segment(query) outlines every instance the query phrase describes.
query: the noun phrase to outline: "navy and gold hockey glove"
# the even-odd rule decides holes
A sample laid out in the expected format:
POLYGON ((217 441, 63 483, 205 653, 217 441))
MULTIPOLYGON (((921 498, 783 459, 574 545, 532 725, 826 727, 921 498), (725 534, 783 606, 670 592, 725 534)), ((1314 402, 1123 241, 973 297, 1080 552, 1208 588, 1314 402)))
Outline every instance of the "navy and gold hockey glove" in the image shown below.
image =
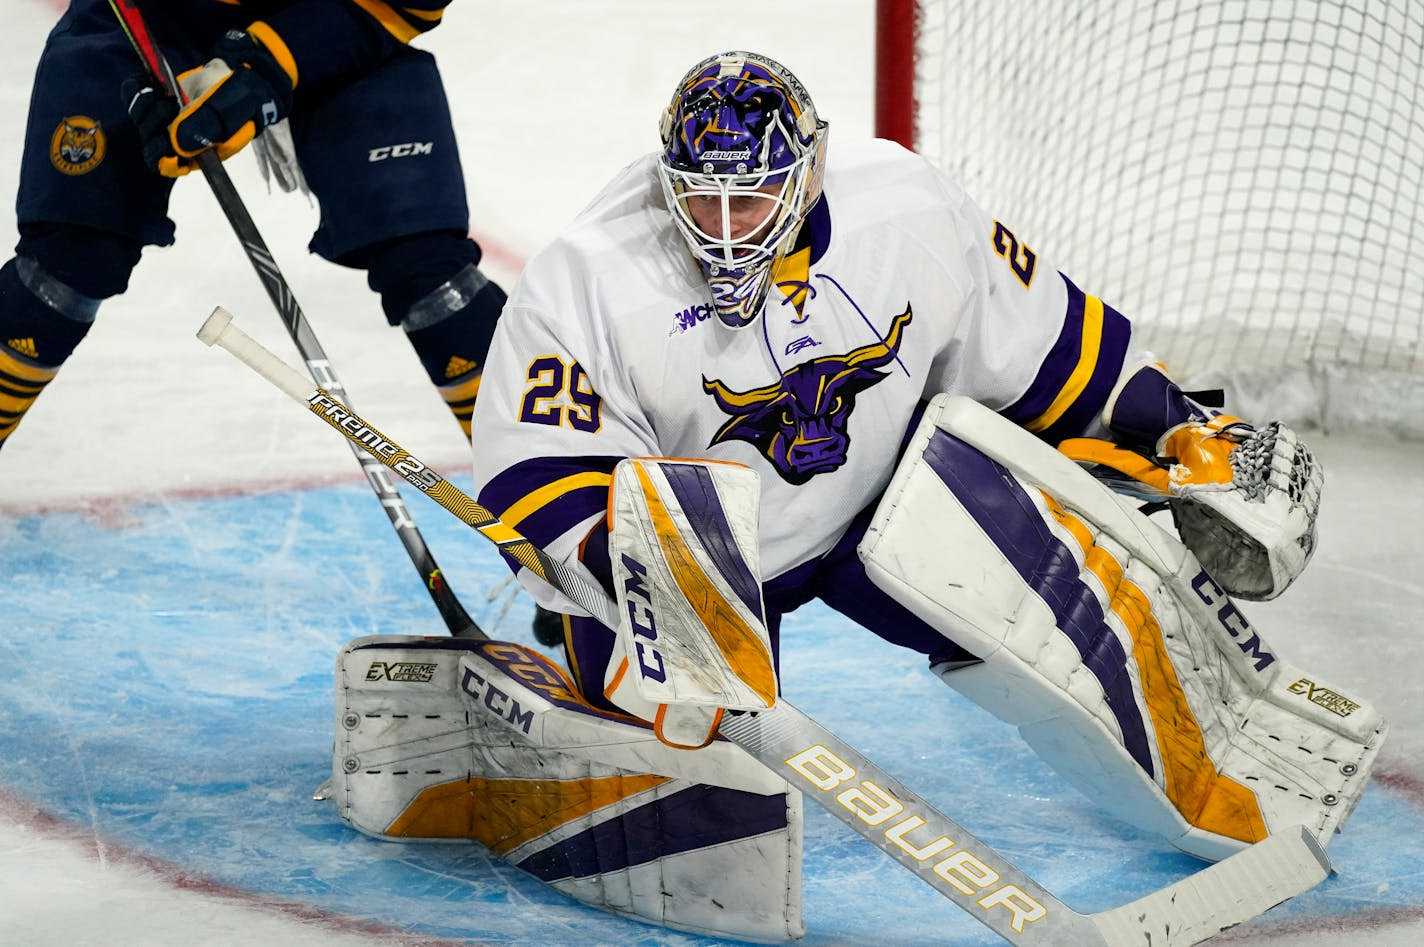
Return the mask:
POLYGON ((159 90, 137 89, 129 96, 129 110, 144 140, 144 161, 167 177, 178 177, 191 171, 199 154, 212 148, 222 160, 241 150, 264 129, 286 117, 292 106, 294 69, 285 66, 248 32, 230 31, 217 42, 207 65, 182 73, 177 79, 188 101, 166 124, 162 123, 164 104, 159 90))
POLYGON ((156 170, 162 158, 169 154, 168 127, 180 111, 175 100, 148 77, 126 79, 120 90, 128 112, 138 131, 145 164, 156 170))

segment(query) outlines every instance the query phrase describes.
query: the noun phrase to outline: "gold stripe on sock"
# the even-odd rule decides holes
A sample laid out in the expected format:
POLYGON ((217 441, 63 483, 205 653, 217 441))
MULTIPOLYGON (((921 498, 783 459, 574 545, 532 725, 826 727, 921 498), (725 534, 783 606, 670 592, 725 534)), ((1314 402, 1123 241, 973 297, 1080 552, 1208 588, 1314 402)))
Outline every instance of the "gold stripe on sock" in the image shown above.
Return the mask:
POLYGON ((475 371, 463 380, 452 384, 440 386, 438 390, 467 437, 471 438, 471 418, 482 375, 475 371))
POLYGON ((38 396, 56 375, 59 368, 41 366, 28 359, 13 353, 9 348, 19 341, 30 340, 9 340, 6 345, 0 345, 0 446, 18 425, 38 396))
POLYGON ((36 394, 57 375, 58 368, 41 366, 28 358, 15 355, 10 350, 18 344, 30 340, 8 340, 4 346, 0 346, 0 384, 15 389, 22 387, 32 387, 36 394))

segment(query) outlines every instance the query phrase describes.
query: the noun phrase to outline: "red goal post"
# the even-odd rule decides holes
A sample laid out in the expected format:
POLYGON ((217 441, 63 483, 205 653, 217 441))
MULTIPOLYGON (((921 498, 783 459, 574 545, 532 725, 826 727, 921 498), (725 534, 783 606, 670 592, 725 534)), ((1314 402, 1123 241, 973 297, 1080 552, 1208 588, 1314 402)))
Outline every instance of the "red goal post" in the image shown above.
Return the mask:
POLYGON ((1424 1, 1410 0, 1162 0, 1138 5, 1092 0, 1067 5, 1047 0, 877 0, 875 133, 913 147, 950 172, 978 202, 1086 288, 1131 315, 1145 344, 1192 384, 1227 384, 1243 403, 1296 422, 1365 422, 1424 437, 1424 1))

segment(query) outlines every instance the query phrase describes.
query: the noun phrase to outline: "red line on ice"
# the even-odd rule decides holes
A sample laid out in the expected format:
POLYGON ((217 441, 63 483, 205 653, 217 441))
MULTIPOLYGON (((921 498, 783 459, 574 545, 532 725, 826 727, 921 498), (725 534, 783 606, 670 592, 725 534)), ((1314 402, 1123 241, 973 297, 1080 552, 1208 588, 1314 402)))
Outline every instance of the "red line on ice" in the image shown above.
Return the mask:
POLYGON ((317 924, 333 932, 371 935, 374 943, 397 944, 403 947, 454 947, 455 942, 422 936, 396 927, 359 920, 309 905, 235 888, 194 873, 178 865, 116 845, 79 825, 65 821, 0 787, 0 817, 46 838, 67 843, 88 858, 129 868, 179 889, 218 899, 271 915, 317 924))

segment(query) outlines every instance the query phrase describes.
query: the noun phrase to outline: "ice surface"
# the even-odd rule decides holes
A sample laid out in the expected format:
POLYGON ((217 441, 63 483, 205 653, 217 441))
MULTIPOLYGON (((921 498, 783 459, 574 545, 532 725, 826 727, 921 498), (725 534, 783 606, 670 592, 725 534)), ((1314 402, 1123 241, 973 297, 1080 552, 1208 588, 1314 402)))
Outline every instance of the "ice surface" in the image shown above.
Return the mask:
MULTIPOLYGON (((128 295, 105 307, 93 333, 0 455, 0 580, 6 592, 0 662, 0 941, 27 945, 114 944, 710 944, 580 907, 471 846, 394 845, 360 837, 309 796, 330 767, 331 664, 345 640, 373 632, 440 634, 441 624, 341 440, 194 333, 214 304, 230 308, 248 331, 288 359, 296 355, 202 182, 191 178, 174 193, 180 245, 146 254, 128 295)), ((751 46, 783 60, 806 80, 838 138, 869 132, 870 2, 790 0, 745 15, 660 1, 465 2, 423 44, 441 55, 467 167, 474 219, 491 271, 504 280, 626 160, 654 145, 656 116, 671 85, 693 59, 720 48, 751 46)), ((1413 672, 1424 664, 1423 446, 1341 430, 1308 436, 1329 470, 1320 548, 1306 578, 1278 602, 1246 609, 1253 623, 1293 662, 1373 699, 1394 723, 1373 784, 1345 832, 1330 844, 1339 877, 1221 940, 1265 944, 1411 944, 1424 941, 1424 695, 1413 672)), ((790 618, 784 637, 785 694, 1081 910, 1109 908, 1196 868, 1066 789, 1006 728, 940 686, 913 655, 897 651, 814 606, 790 618)), ((385 324, 360 275, 321 263, 304 252, 316 211, 300 197, 269 194, 245 156, 230 164, 235 179, 359 410, 413 451, 462 483, 468 449, 407 348, 385 324)), ((827 816, 807 807, 807 944, 993 943, 976 924, 827 816)), ((482 540, 432 504, 410 496, 413 514, 462 602, 491 633, 528 643, 530 608, 482 540)), ((13 193, 31 70, 59 4, 49 0, 8 0, 0 40, 0 192, 13 193)), ((14 221, 0 219, 0 240, 10 246, 14 221)))

